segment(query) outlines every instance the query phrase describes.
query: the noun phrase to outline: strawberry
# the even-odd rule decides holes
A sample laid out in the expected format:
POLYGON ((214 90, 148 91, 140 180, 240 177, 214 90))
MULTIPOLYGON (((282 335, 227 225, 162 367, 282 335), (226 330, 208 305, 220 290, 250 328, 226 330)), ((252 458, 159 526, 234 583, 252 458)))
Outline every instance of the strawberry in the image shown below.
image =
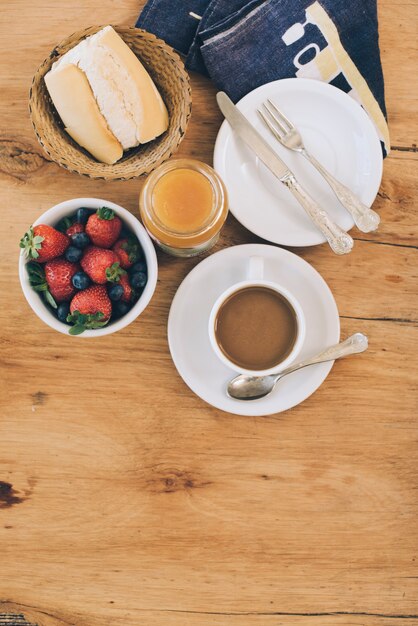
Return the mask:
POLYGON ((122 223, 119 217, 117 217, 112 209, 106 207, 102 207, 94 214, 90 216, 87 222, 85 230, 94 245, 105 248, 111 248, 118 238, 122 227, 122 223))
POLYGON ((100 328, 106 325, 111 316, 112 310, 111 302, 107 294, 106 288, 100 285, 95 285, 77 293, 72 300, 70 306, 70 313, 67 318, 68 322, 74 324, 69 333, 73 335, 81 334, 84 330, 100 328))
POLYGON ((133 291, 127 274, 123 274, 125 275, 120 276, 119 284, 123 287, 124 291, 123 295, 121 297, 121 301, 129 303, 131 300, 133 295, 133 291))
POLYGON ((120 262, 121 267, 125 269, 129 269, 141 256, 141 249, 138 241, 135 237, 131 236, 127 238, 120 239, 113 245, 112 250, 118 255, 120 262))
POLYGON ((120 268, 119 257, 111 250, 105 249, 93 246, 88 246, 81 261, 82 268, 88 275, 93 282, 97 284, 104 284, 107 282, 118 282, 122 274, 126 274, 124 269, 120 268))
POLYGON ((81 269, 78 263, 72 263, 63 258, 58 258, 46 263, 44 267, 45 271, 45 277, 50 293, 57 302, 70 301, 76 292, 76 290, 72 283, 72 276, 81 269))
POLYGON ((70 226, 70 227, 66 229, 66 232, 67 236, 71 237, 71 235, 82 232, 84 232, 84 227, 82 224, 78 223, 75 223, 70 226))
POLYGON ((49 261, 62 255, 69 245, 69 237, 50 226, 42 224, 34 227, 31 227, 20 241, 20 247, 24 249, 27 258, 42 263, 49 261))

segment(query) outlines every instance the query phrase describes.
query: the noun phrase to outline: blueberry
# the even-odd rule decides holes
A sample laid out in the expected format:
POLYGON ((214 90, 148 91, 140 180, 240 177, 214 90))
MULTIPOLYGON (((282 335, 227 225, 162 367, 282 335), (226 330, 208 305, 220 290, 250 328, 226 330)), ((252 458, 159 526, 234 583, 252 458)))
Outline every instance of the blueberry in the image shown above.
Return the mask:
POLYGON ((67 319, 67 317, 70 312, 70 305, 68 302, 64 302, 60 304, 59 303, 57 310, 57 316, 59 320, 60 321, 65 323, 67 319))
POLYGON ((132 275, 140 272, 146 274, 147 272, 147 265, 145 261, 139 261, 134 264, 130 269, 131 276, 132 275))
POLYGON ((82 207, 77 210, 76 217, 76 221, 81 224, 86 224, 89 217, 91 215, 96 212, 94 209, 90 209, 85 207, 82 207))
POLYGON ((132 288, 136 290, 144 288, 147 282, 147 276, 144 272, 138 272, 131 275, 130 281, 132 288))
POLYGON ((127 303, 122 301, 117 301, 113 307, 113 313, 115 317, 121 317, 126 314, 129 310, 131 306, 127 303))
POLYGON ((72 279, 72 283, 75 288, 79 290, 82 290, 88 288, 91 282, 91 281, 89 277, 85 272, 81 271, 80 271, 73 275, 72 279))
POLYGON ((73 245, 74 246, 80 249, 84 249, 90 242, 90 240, 88 236, 85 232, 80 232, 82 233, 76 233, 71 236, 71 241, 73 245))
POLYGON ((83 251, 81 249, 74 246, 69 246, 66 251, 65 253, 65 257, 67 261, 74 263, 79 262, 83 255, 83 251))
POLYGON ((110 299, 114 301, 119 301, 122 296, 124 292, 124 290, 122 286, 116 283, 111 286, 108 290, 108 294, 110 299))

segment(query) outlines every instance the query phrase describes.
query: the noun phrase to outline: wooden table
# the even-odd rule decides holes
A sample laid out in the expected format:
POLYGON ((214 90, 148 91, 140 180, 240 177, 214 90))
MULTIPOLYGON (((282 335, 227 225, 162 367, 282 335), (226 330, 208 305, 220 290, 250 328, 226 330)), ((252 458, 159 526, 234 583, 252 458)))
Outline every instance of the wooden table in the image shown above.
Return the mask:
MULTIPOLYGON (((27 95, 33 72, 57 41, 90 23, 134 23, 141 3, 136 0, 34 0, 1 0, 1 80, 0 193, 2 214, 1 313, 0 527, 0 613, 21 613, 40 626, 389 626, 418 625, 417 416, 417 263, 416 192, 417 159, 416 0, 379 1, 381 41, 393 151, 385 162, 383 182, 375 205, 383 220, 377 235, 355 233, 356 249, 350 257, 335 258, 325 246, 299 251, 327 280, 339 305, 343 337, 358 330, 370 335, 370 351, 363 356, 337 363, 323 386, 302 405, 279 416, 252 418, 232 416, 211 408, 190 392, 175 370, 167 348, 166 325, 170 304, 179 283, 199 260, 178 260, 159 254, 160 274, 155 298, 139 320, 117 335, 93 341, 77 341, 52 331, 33 315, 22 294, 17 276, 18 240, 29 224, 43 211, 60 201, 79 196, 105 197, 136 212, 141 181, 105 183, 72 175, 47 160, 35 138, 28 118, 27 95)), ((221 120, 214 101, 214 87, 204 78, 192 76, 194 104, 192 121, 179 153, 211 162, 213 145, 221 120)), ((230 216, 218 248, 257 240, 230 216)))

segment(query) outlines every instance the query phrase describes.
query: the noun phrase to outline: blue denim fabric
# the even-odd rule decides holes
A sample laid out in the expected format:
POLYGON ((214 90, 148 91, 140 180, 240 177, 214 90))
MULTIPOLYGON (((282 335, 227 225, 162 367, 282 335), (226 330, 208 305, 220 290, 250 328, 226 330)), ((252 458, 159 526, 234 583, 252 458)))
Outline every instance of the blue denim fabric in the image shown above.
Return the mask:
MULTIPOLYGON (((383 79, 378 41, 377 0, 266 0, 150 0, 139 17, 137 26, 155 33, 186 55, 186 67, 209 75, 219 88, 236 101, 258 86, 278 79, 301 76, 323 79, 359 99, 363 78, 370 90, 370 96, 363 91, 363 105, 370 114, 373 108, 369 97, 376 99, 381 114, 374 113, 374 123, 380 126, 380 139, 385 119, 376 120, 382 114, 386 116, 383 79), (328 41, 335 33, 340 43, 328 41), (200 20, 190 16, 190 11, 202 16, 200 20)), ((387 134, 385 150, 389 149, 387 134)))
POLYGON ((249 5, 264 3, 265 0, 253 0, 249 2, 248 0, 211 0, 208 4, 206 11, 203 14, 197 29, 196 34, 190 47, 186 60, 186 67, 191 70, 197 71, 201 73, 208 73, 200 48, 203 42, 201 36, 201 32, 210 32, 215 24, 221 30, 224 24, 229 24, 231 16, 236 17, 237 21, 240 16, 247 14, 249 5))
POLYGON ((199 26, 199 20, 192 16, 191 13, 202 16, 210 4, 210 0, 149 0, 137 20, 136 27, 144 29, 154 34, 162 39, 182 54, 187 55, 195 37, 199 26))

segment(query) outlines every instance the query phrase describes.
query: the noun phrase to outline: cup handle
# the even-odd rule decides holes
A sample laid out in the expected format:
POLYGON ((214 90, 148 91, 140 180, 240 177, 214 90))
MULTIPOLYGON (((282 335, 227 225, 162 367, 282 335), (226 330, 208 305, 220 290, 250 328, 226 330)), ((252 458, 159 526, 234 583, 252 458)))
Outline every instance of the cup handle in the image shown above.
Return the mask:
POLYGON ((262 280, 264 276, 264 261, 263 257, 259 256, 253 256, 249 258, 248 276, 248 280, 255 281, 262 280))

